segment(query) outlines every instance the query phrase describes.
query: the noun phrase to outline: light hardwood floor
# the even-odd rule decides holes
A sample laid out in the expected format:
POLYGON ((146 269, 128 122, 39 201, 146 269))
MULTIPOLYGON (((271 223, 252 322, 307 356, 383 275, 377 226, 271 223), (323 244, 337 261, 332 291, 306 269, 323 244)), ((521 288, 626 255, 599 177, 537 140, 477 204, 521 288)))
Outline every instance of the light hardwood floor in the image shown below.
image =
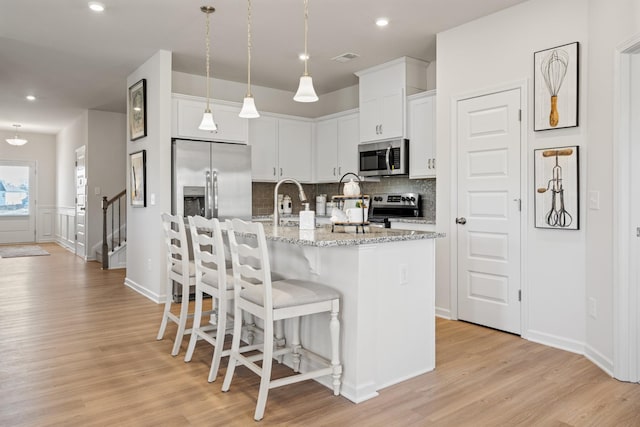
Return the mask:
MULTIPOLYGON (((437 370, 383 390, 378 397, 356 405, 312 381, 271 390, 264 420, 257 425, 253 420, 259 377, 239 367, 230 392, 219 391, 227 362, 224 358, 217 382, 206 382, 212 347, 200 342, 191 363, 183 363, 187 339, 178 358, 170 357, 171 339, 155 341, 163 309, 123 285, 125 271, 102 271, 96 262, 85 263, 55 244, 43 244, 52 256, 0 259, 0 343, 0 426, 243 426, 247 425, 420 426, 640 426, 640 385, 617 382, 581 356, 528 342, 515 336, 461 322, 437 320, 437 370)), ((287 368, 276 365, 275 375, 287 368)))

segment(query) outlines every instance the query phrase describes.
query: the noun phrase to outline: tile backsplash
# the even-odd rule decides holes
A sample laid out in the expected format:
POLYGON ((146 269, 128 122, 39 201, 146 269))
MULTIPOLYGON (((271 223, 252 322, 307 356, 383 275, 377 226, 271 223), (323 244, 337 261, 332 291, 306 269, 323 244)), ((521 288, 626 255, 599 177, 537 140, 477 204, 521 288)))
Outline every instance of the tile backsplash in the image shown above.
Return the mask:
MULTIPOLYGON (((422 199, 421 216, 435 221, 436 179, 408 179, 408 177, 382 177, 379 182, 361 182, 361 188, 364 194, 414 192, 420 194, 422 199)), ((273 213, 273 199, 274 183, 267 183, 253 182, 252 186, 253 198, 252 209, 254 215, 268 215, 273 213)), ((303 184, 304 189, 313 210, 316 194, 326 194, 329 202, 332 195, 342 194, 342 186, 337 183, 328 183, 324 184, 303 184)), ((286 183, 280 186, 279 190, 280 194, 287 194, 291 196, 293 207, 293 212, 296 213, 302 210, 302 205, 298 197, 297 185, 286 183)))

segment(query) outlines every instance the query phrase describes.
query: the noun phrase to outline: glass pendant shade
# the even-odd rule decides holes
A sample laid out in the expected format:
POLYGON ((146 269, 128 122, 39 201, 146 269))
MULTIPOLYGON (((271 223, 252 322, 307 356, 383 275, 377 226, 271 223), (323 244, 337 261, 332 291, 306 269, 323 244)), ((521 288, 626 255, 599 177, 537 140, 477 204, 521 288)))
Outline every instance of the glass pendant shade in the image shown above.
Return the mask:
POLYGON ((216 132, 218 128, 215 122, 214 121, 213 116, 209 108, 204 112, 202 120, 198 128, 200 130, 207 131, 216 132))
POLYGON ((18 128, 22 126, 18 124, 14 124, 13 127, 15 127, 16 131, 16 135, 12 138, 7 138, 5 141, 11 145, 16 146, 21 146, 29 142, 25 139, 19 138, 18 134, 17 133, 18 128))
POLYGON ((256 118, 261 117, 257 110, 255 104, 254 98, 251 96, 246 96, 244 99, 242 108, 240 114, 239 112, 239 117, 246 118, 256 118))
POLYGON ((319 99, 314 89, 312 79, 310 75, 304 75, 300 77, 300 81, 298 89, 293 99, 298 102, 315 102, 319 99))
POLYGON ((25 139, 18 138, 17 134, 15 137, 11 138, 7 138, 6 141, 8 143, 11 145, 17 146, 21 146, 27 143, 28 141, 25 139))

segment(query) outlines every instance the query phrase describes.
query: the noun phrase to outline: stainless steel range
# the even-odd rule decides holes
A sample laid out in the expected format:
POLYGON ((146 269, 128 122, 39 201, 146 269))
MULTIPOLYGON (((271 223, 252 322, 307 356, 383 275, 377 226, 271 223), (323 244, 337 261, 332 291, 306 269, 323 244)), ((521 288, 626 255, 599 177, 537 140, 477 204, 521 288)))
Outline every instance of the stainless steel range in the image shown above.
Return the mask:
POLYGON ((416 193, 386 193, 384 194, 375 194, 371 196, 371 203, 369 217, 369 223, 376 224, 389 228, 390 226, 389 218, 395 218, 420 217, 421 199, 420 194, 416 193))

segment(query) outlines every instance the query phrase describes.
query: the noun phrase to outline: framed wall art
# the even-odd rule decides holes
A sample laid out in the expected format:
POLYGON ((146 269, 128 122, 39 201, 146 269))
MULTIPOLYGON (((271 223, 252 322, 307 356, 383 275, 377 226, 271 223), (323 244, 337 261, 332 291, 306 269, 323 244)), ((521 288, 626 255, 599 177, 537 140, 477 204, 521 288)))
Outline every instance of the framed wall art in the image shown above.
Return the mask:
POLYGON ((128 91, 128 110, 129 132, 129 139, 132 141, 145 137, 147 134, 146 111, 146 79, 142 79, 130 87, 128 91))
POLYGON ((574 146, 563 147, 534 150, 534 164, 535 200, 535 227, 540 228, 579 230, 579 146, 574 146))
POLYGON ((135 207, 146 207, 146 149, 130 154, 130 195, 131 205, 135 207))
POLYGON ((579 54, 579 42, 568 44, 540 51, 534 53, 534 131, 557 129, 578 126, 578 76, 579 54))

